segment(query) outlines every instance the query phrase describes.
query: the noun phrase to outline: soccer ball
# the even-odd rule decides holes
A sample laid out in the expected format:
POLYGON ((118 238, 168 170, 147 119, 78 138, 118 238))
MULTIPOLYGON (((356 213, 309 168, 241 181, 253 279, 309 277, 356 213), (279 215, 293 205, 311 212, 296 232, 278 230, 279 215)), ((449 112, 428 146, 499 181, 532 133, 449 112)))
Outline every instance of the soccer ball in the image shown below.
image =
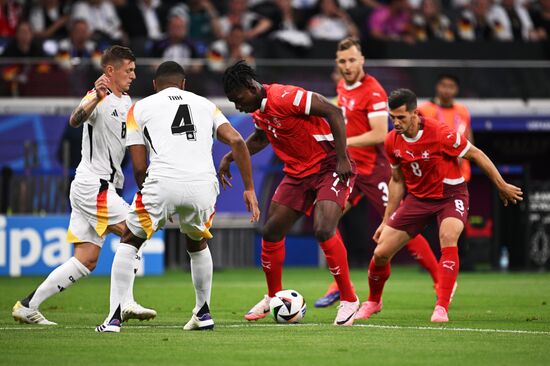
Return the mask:
POLYGON ((276 293, 274 297, 270 301, 270 310, 276 322, 279 323, 288 324, 300 322, 304 317, 306 310, 306 305, 305 300, 296 290, 283 290, 276 293))

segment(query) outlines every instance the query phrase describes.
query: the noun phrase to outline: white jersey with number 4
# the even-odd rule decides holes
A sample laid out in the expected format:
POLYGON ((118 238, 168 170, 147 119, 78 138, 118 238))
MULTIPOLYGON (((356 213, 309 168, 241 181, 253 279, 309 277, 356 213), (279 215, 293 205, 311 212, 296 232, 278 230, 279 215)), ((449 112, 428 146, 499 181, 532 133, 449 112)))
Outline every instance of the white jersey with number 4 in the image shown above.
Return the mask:
POLYGON ((147 173, 150 178, 166 178, 184 182, 198 182, 202 181, 217 182, 217 178, 212 155, 213 140, 216 135, 217 128, 224 123, 229 123, 227 119, 215 105, 205 98, 184 90, 174 87, 170 87, 137 102, 129 110, 127 120, 128 135, 126 145, 147 144, 149 152, 150 162, 147 173))
MULTIPOLYGON (((126 121, 127 113, 132 104, 129 95, 123 94, 120 98, 111 92, 102 100, 98 104, 83 125, 82 150, 82 158, 76 170, 76 180, 92 180, 103 179, 114 184, 116 188, 123 188, 124 179, 121 168, 121 164, 125 154, 126 142, 126 121)), ((81 103, 96 98, 96 93, 93 89, 83 98, 81 103)))

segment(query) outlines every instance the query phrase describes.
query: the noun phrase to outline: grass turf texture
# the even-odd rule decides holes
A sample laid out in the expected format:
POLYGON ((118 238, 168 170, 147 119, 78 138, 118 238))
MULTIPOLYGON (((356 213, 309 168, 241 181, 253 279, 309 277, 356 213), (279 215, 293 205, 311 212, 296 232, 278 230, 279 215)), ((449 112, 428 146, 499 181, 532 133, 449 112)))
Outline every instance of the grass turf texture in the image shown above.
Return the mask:
MULTIPOLYGON (((102 321, 108 309, 109 278, 91 276, 45 302, 40 309, 47 318, 61 325, 53 327, 23 325, 13 322, 11 308, 17 299, 22 298, 40 282, 42 278, 0 278, 0 365, 46 364, 51 365, 146 365, 150 364, 223 365, 277 365, 286 364, 339 365, 400 365, 404 364, 485 365, 550 365, 550 273, 464 273, 459 276, 459 287, 451 308, 449 324, 440 325, 429 322, 434 303, 434 294, 429 276, 412 267, 395 268, 386 287, 383 311, 368 321, 358 321, 353 328, 340 328, 332 325, 336 312, 336 306, 325 309, 315 309, 312 302, 324 292, 330 278, 327 270, 287 268, 284 273, 284 285, 302 292, 309 306, 302 325, 276 325, 270 317, 250 324, 243 319, 244 313, 261 298, 266 288, 261 269, 245 269, 221 271, 214 274, 212 309, 216 327, 213 332, 185 332, 180 328, 189 318, 194 302, 190 273, 172 272, 160 277, 137 278, 135 289, 136 298, 141 304, 155 308, 159 315, 155 320, 148 322, 130 321, 119 334, 99 334, 94 332, 94 326, 102 321), (510 332, 490 331, 496 329, 510 332)), ((367 296, 367 279, 365 270, 352 272, 352 278, 362 300, 367 296)))

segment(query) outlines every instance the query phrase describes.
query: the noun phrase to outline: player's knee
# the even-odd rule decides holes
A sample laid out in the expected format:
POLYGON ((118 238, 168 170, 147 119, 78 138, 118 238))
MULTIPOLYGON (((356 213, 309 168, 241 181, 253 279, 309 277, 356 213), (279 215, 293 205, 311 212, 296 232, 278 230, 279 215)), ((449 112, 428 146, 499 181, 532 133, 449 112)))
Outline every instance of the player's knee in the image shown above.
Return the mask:
POLYGON ((282 240, 284 236, 285 235, 273 230, 270 226, 266 225, 261 230, 263 240, 270 242, 278 242, 282 240))
POLYGON ((439 234, 439 239, 442 247, 457 246, 458 236, 456 233, 449 231, 441 231, 439 234))
POLYGON ((378 266, 383 266, 390 262, 391 256, 391 254, 386 251, 379 245, 375 248, 373 255, 373 260, 375 265, 378 266))
POLYGON ((146 239, 144 239, 140 238, 133 234, 131 230, 130 229, 126 227, 121 237, 121 242, 124 243, 131 245, 139 249, 143 243, 146 239))
POLYGON ((335 231, 333 230, 329 230, 325 228, 316 228, 314 232, 314 235, 318 242, 324 242, 328 240, 335 235, 335 231))
POLYGON ((90 258, 81 259, 80 261, 90 272, 94 270, 96 267, 97 266, 98 258, 94 258, 90 257, 90 258))

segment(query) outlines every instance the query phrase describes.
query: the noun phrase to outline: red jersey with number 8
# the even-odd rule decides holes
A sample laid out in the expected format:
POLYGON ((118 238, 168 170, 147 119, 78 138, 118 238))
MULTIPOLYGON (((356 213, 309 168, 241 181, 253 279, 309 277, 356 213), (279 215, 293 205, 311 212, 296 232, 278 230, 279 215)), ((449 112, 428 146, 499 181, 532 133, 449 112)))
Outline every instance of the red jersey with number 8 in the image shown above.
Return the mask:
POLYGON ((334 151, 334 144, 330 126, 324 118, 317 116, 310 116, 312 93, 296 86, 275 84, 267 85, 263 85, 267 96, 261 101, 261 108, 252 114, 256 128, 264 131, 275 153, 285 164, 283 171, 288 175, 298 178, 302 178, 318 172, 321 167, 321 162, 326 158, 328 153, 334 151))
POLYGON ((387 136, 385 142, 385 148, 393 168, 402 170, 408 192, 418 198, 424 198, 439 199, 444 197, 444 185, 457 185, 465 182, 459 167, 457 158, 465 155, 471 146, 470 142, 461 134, 456 132, 438 121, 421 117, 421 127, 417 135, 413 138, 398 134, 393 129, 387 136))

